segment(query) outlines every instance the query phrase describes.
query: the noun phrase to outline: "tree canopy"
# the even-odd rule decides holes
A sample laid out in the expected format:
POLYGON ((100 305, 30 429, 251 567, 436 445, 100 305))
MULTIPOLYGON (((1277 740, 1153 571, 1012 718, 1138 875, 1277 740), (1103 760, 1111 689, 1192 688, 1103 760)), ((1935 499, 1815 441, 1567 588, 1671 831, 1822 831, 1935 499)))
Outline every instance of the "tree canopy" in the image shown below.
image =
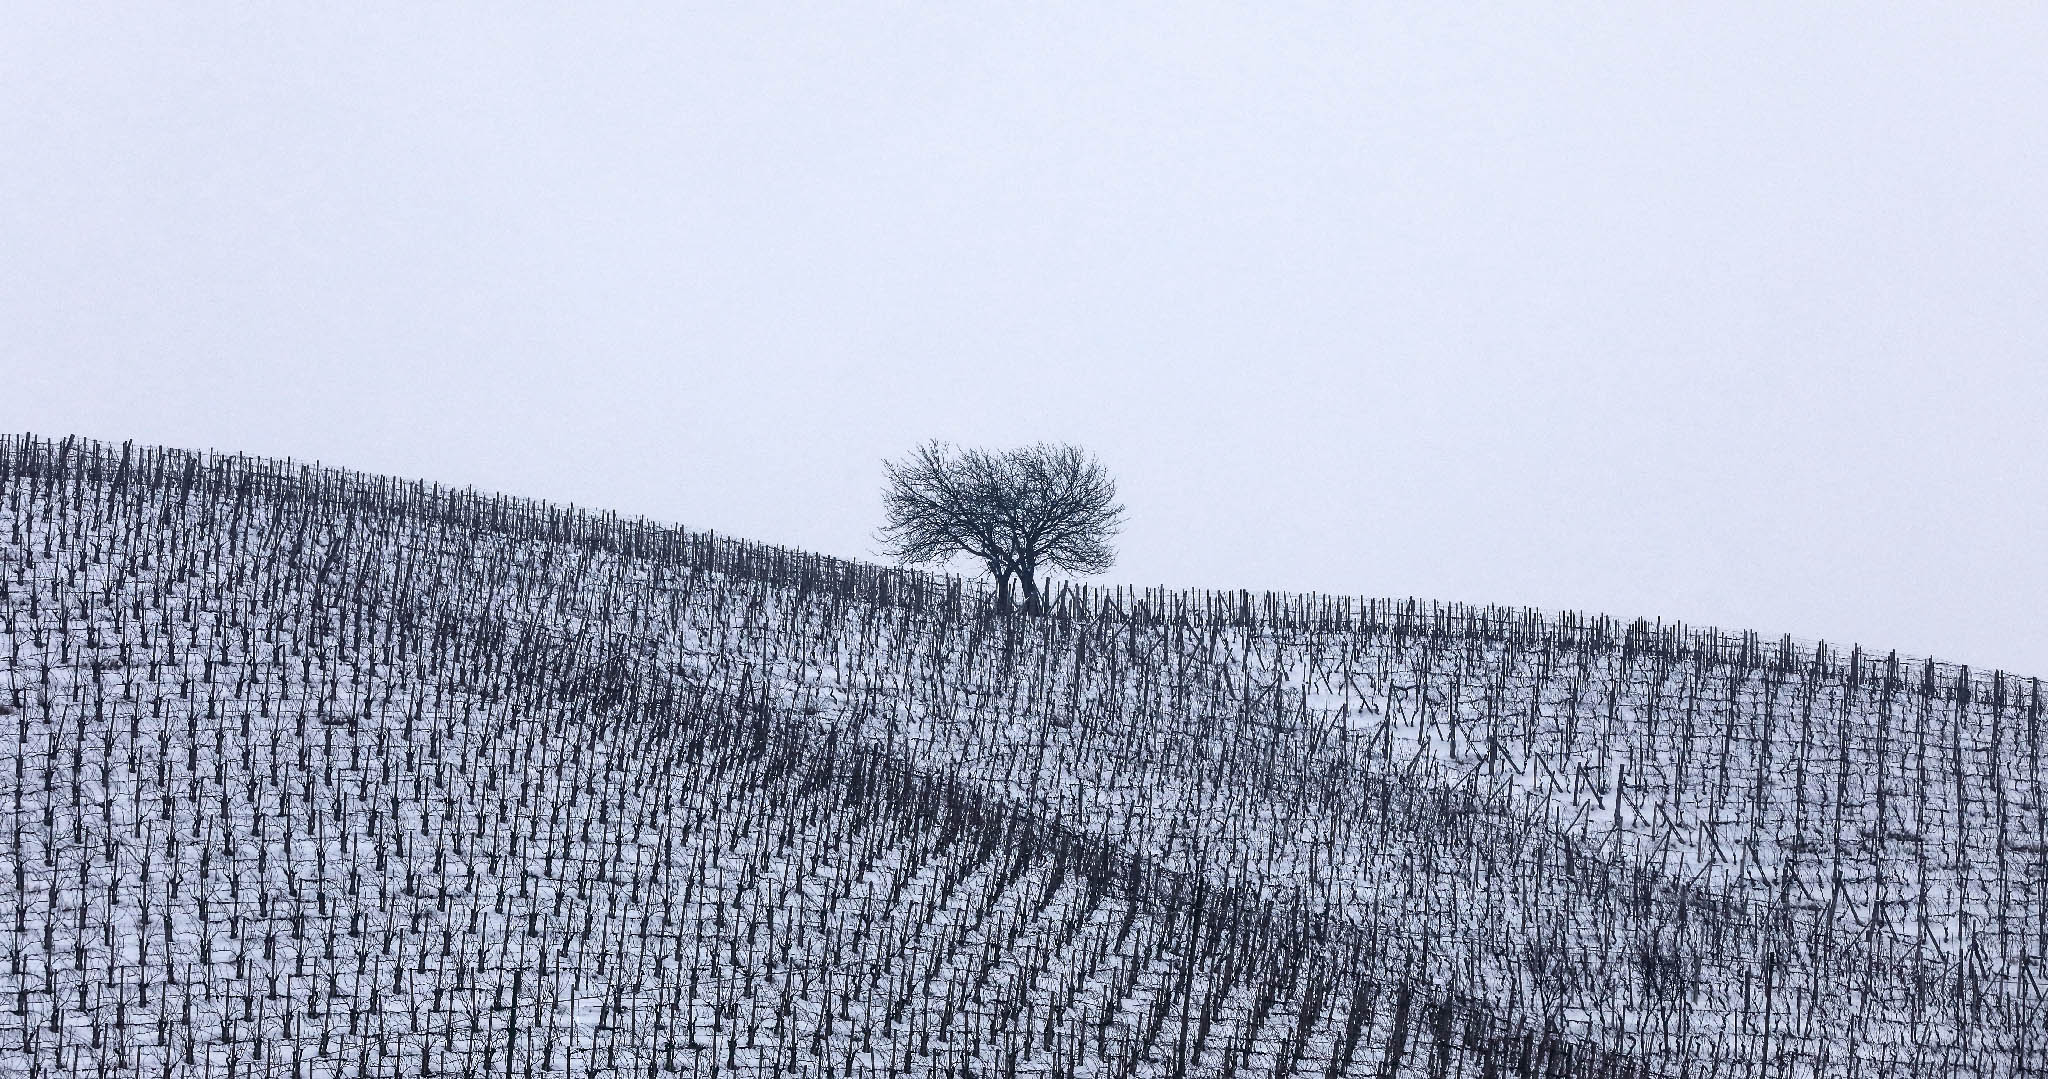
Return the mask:
POLYGON ((1116 483, 1102 464, 1083 449, 1069 444, 1040 443, 1005 451, 964 449, 937 440, 922 444, 901 460, 885 462, 885 524, 878 534, 886 553, 904 563, 938 563, 960 555, 979 561, 992 576, 1000 610, 1012 609, 1011 579, 1018 581, 1026 614, 1044 610, 1039 575, 1049 567, 1076 574, 1100 573, 1114 565, 1115 554, 1109 542, 1122 525, 1124 509, 1116 500, 1116 483))

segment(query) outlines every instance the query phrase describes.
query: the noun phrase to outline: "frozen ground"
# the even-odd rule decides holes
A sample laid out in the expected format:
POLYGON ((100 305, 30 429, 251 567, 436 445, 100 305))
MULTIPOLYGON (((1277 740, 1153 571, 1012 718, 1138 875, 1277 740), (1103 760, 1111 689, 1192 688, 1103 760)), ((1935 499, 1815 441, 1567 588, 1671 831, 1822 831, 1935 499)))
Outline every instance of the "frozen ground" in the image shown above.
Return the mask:
POLYGON ((1230 594, 1067 594, 1051 618, 996 618, 969 587, 604 517, 284 464, 12 439, 0 442, 0 772, 0 1074, 1478 1075, 2028 1075, 2048 1070, 2040 978, 2048 950, 2048 808, 2037 681, 1810 646, 1532 613, 1230 594))

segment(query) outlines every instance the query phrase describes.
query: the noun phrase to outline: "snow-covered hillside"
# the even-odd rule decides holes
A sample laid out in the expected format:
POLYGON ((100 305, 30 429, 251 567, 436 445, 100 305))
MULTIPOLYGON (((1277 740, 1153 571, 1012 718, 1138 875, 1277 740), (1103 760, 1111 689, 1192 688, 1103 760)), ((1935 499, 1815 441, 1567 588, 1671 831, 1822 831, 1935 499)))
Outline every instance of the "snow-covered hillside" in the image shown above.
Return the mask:
POLYGON ((0 954, 0 1075, 113 1075, 2023 1075, 2048 1073, 2048 776, 2039 681, 1784 641, 1526 612, 1310 597, 1062 591, 1048 617, 995 616, 972 585, 548 506, 277 462, 13 437, 0 446, 0 954))

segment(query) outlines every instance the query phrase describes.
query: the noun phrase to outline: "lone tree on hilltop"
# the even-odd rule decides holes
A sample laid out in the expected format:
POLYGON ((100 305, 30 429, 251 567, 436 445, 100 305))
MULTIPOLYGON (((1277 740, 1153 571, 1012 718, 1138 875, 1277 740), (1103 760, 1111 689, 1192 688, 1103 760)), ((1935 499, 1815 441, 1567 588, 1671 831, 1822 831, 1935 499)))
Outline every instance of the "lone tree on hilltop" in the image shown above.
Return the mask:
POLYGON ((1115 554, 1108 542, 1121 526, 1124 508, 1116 502, 1116 484, 1099 461, 1076 445, 1042 443, 1003 452, 958 448, 936 440, 918 447, 900 461, 886 461, 885 503, 887 523, 877 534, 886 554, 905 563, 935 563, 963 554, 985 565, 995 585, 998 611, 1012 611, 1011 580, 1019 582, 1025 614, 1044 611, 1038 573, 1048 567, 1076 574, 1100 573, 1113 565, 1115 554))

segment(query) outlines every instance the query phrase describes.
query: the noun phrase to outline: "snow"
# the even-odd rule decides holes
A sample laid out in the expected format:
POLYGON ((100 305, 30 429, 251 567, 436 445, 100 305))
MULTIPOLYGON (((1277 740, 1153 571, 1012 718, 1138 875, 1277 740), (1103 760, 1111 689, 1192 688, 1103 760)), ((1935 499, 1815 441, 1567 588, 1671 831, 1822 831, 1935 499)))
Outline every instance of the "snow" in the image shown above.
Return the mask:
POLYGON ((1707 648, 1679 632, 1593 638, 1560 621, 1486 634, 1360 618, 1320 625, 1269 599, 1248 619, 1138 617, 1137 611, 1214 609, 1157 595, 1119 598, 1112 617, 993 618, 968 605, 907 607, 818 586, 801 564, 717 562, 699 540, 630 554, 593 523, 506 501, 489 529, 415 502, 349 496, 391 481, 144 454, 120 477, 120 450, 0 440, 0 703, 0 829, 0 1074, 986 1074, 1388 1074, 1483 1073, 1516 1074, 1526 1044, 1589 1075, 1608 1063, 1665 1075, 1769 1059, 1782 1075, 2026 1075, 2048 1067, 2039 971, 2048 954, 2048 797, 2037 683, 1803 648, 1707 648))

